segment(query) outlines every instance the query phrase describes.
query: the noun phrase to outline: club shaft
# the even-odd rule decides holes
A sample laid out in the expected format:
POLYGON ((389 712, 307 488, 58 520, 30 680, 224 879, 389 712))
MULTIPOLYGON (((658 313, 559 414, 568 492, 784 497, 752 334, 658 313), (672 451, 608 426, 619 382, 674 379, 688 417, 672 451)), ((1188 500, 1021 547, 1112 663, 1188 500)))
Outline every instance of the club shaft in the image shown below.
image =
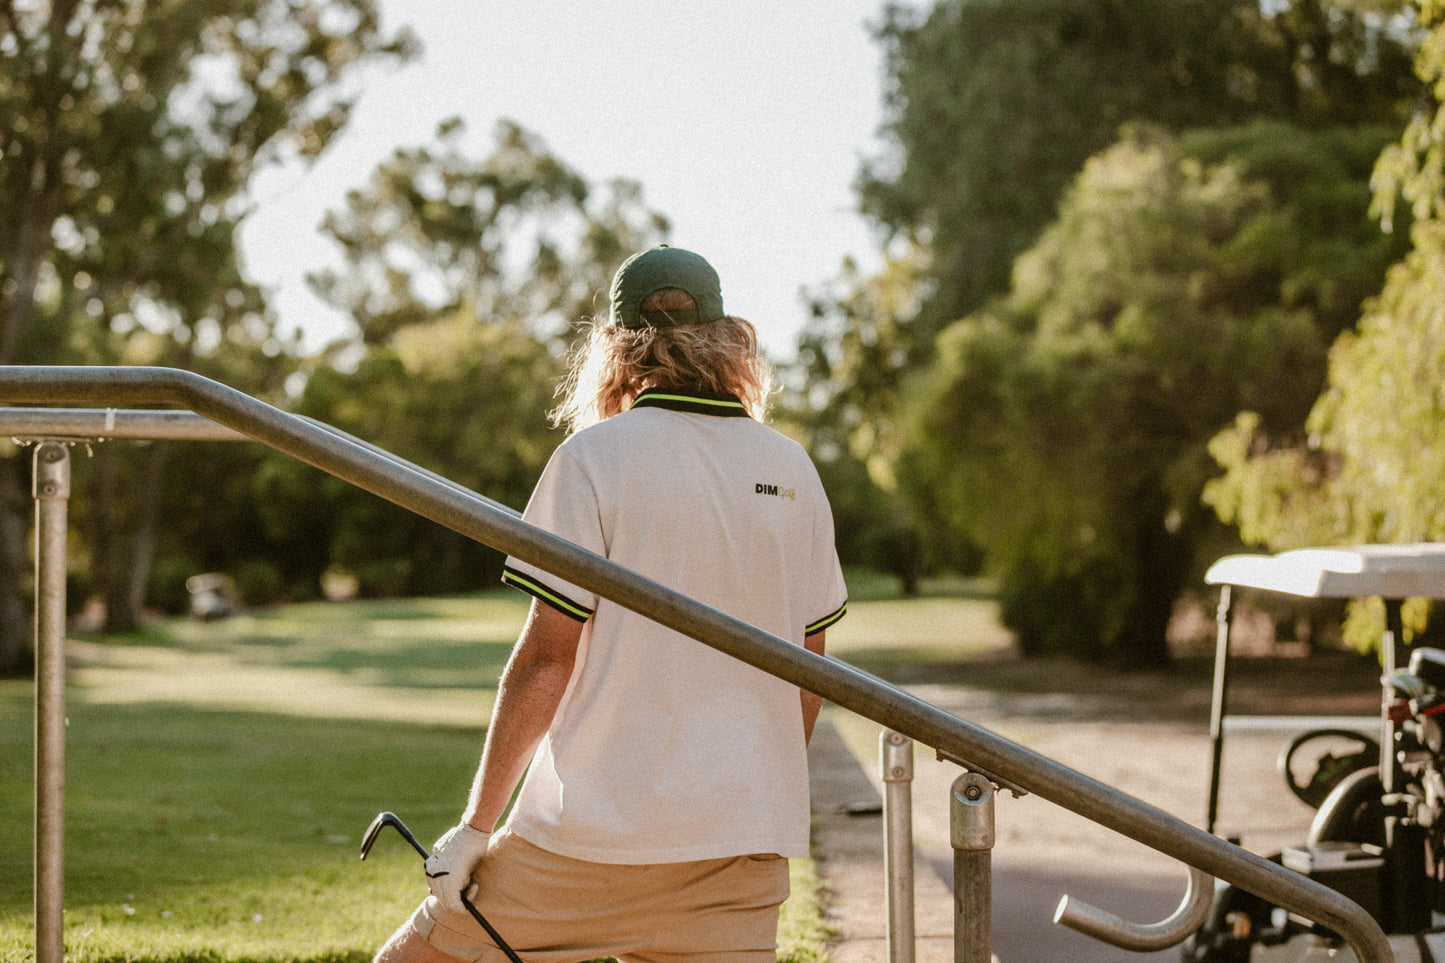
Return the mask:
POLYGON ((400 833, 421 856, 424 860, 430 858, 430 853, 402 823, 398 822, 394 824, 400 833))
POLYGON ((496 945, 500 948, 512 963, 522 963, 521 959, 488 921, 484 917, 467 896, 463 892, 461 899, 463 904, 473 917, 483 928, 496 945))

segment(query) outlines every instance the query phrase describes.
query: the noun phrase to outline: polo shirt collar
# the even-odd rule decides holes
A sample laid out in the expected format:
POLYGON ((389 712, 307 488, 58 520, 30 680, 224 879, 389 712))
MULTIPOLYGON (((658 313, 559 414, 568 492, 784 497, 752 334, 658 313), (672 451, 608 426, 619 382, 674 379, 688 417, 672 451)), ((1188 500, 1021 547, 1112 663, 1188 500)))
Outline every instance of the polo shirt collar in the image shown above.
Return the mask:
POLYGON ((717 394, 679 389, 650 388, 643 391, 634 401, 631 408, 654 407, 677 411, 726 417, 749 417, 747 410, 739 398, 731 394, 717 394))

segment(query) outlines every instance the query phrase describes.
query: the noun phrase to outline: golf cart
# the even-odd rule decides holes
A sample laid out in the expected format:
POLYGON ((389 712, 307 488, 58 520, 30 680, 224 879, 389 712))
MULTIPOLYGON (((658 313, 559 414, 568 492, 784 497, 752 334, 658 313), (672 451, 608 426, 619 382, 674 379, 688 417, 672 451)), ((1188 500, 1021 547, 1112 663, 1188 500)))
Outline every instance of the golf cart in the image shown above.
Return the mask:
MULTIPOLYGON (((1281 754, 1280 769, 1291 792, 1317 810, 1305 840, 1269 857, 1341 893, 1368 910, 1386 932, 1400 962, 1445 963, 1445 727, 1445 650, 1420 647, 1407 654, 1402 643, 1401 602, 1410 597, 1445 599, 1445 543, 1297 550, 1273 556, 1239 555, 1222 558, 1206 573, 1206 583, 1221 586, 1211 722, 1213 756, 1206 829, 1216 832, 1229 670, 1232 589, 1244 587, 1298 598, 1337 599, 1380 597, 1386 602, 1386 628, 1380 641, 1383 692, 1377 740, 1346 728, 1315 729, 1292 739, 1281 754), (1351 736, 1355 741, 1339 754, 1318 748, 1351 736), (1314 772, 1306 778, 1298 778, 1299 764, 1314 755, 1314 772)), ((1217 884, 1209 918, 1181 949, 1185 963, 1247 963, 1354 959, 1335 935, 1233 886, 1217 884)))

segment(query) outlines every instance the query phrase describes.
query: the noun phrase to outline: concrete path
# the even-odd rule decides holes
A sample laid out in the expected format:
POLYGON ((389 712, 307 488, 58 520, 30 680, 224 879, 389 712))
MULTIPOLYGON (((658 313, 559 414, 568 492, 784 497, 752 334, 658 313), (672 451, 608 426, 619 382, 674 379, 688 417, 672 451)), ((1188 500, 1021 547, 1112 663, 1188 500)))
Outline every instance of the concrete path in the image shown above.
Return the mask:
MULTIPOLYGON (((1002 963, 1126 963, 1179 958, 1177 949, 1151 954, 1130 954, 1051 923, 1057 901, 1066 893, 1138 923, 1158 922, 1173 913, 1184 893, 1185 871, 1171 860, 1033 796, 1014 798, 1003 792, 996 803, 997 844, 993 856, 993 950, 1002 963)), ((1102 708, 1075 697, 997 695, 957 686, 911 686, 916 695, 1200 827, 1206 811, 1210 750, 1207 728, 1195 719, 1109 719, 1102 708)), ((833 963, 873 963, 887 959, 878 729, 830 706, 817 728, 811 750, 816 850, 828 895, 830 920, 839 932, 832 954, 833 963)), ((1219 821, 1221 834, 1240 834, 1244 847, 1265 854, 1303 839, 1313 812, 1289 794, 1275 768, 1275 759, 1289 732, 1263 730, 1230 733, 1226 742, 1225 779, 1219 821)), ((917 962, 953 961, 952 850, 948 847, 948 788, 961 771, 917 747, 913 788, 917 962)))

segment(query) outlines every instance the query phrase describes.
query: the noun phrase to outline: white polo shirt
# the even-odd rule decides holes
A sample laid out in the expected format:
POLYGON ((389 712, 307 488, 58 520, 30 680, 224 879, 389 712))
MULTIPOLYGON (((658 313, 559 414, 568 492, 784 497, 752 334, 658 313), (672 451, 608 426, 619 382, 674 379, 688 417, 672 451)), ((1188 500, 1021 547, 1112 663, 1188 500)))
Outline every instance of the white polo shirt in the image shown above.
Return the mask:
MULTIPOLYGON (((509 557, 504 580, 584 623, 575 668, 556 716, 534 759, 509 820, 512 830, 542 849, 589 861, 634 864, 684 861, 765 852, 804 857, 810 841, 807 768, 798 688, 518 560, 509 557)), ((750 418, 737 398, 653 390, 639 397, 631 409, 571 436, 556 450, 529 502, 524 520, 797 645, 843 616, 847 594, 835 549, 832 513, 813 464, 801 446, 750 418)))

